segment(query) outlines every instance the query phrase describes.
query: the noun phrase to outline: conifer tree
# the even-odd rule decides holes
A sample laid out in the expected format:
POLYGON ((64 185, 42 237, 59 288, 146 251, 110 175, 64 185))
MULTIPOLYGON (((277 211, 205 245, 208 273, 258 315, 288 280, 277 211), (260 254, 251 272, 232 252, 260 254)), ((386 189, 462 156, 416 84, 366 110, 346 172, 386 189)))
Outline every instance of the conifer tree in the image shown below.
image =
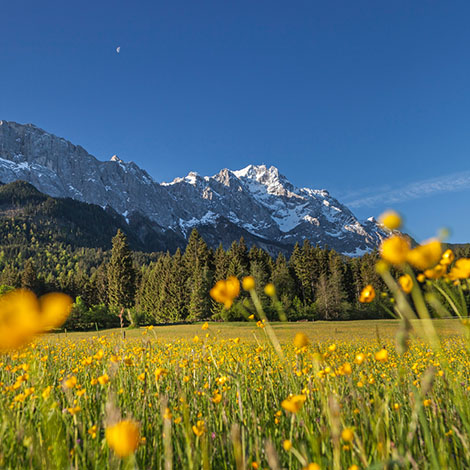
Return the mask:
POLYGON ((25 267, 22 273, 21 278, 21 287, 28 289, 38 294, 39 286, 39 282, 38 277, 35 266, 31 259, 28 259, 25 264, 25 267))
POLYGON ((133 305, 136 287, 135 282, 136 275, 132 259, 132 254, 129 248, 125 234, 119 229, 112 241, 112 248, 111 257, 107 270, 109 306, 117 308, 122 307, 129 308, 133 305))

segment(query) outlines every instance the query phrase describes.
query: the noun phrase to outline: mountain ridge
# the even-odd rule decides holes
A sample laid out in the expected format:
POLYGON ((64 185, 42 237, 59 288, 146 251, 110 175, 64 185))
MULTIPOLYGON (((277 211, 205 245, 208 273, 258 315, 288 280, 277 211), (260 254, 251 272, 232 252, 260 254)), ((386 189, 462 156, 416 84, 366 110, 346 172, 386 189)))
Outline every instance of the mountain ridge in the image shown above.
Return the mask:
POLYGON ((0 121, 0 181, 7 183, 18 180, 28 181, 40 191, 55 197, 67 197, 113 209, 128 221, 139 215, 148 219, 159 233, 187 239, 192 229, 197 228, 211 246, 217 245, 221 241, 226 245, 243 234, 249 242, 262 245, 271 252, 290 250, 295 243, 308 239, 314 244, 330 247, 343 254, 357 256, 376 248, 385 234, 374 220, 360 222, 349 209, 324 190, 296 187, 274 166, 250 165, 240 170, 223 169, 213 176, 201 176, 193 171, 170 182, 157 183, 148 173, 133 162, 125 162, 115 155, 108 161, 99 161, 82 147, 47 132, 34 125, 0 121))

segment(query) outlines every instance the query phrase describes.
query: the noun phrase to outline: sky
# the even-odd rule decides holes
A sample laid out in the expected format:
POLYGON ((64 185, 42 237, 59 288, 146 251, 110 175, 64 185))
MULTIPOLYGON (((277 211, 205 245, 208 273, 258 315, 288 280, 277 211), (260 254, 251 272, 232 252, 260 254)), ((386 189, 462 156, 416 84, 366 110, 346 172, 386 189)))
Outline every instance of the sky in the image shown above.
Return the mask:
POLYGON ((211 176, 223 168, 239 169, 251 164, 275 165, 295 186, 327 190, 361 218, 376 216, 390 207, 404 214, 407 231, 419 240, 434 236, 442 226, 451 229, 451 242, 470 242, 470 87, 468 81, 470 74, 470 1, 315 1, 238 0, 234 1, 83 0, 79 2, 25 0, 21 2, 3 2, 0 17, 0 119, 33 124, 80 145, 102 161, 116 154, 125 161, 133 160, 161 183, 192 171, 211 176))

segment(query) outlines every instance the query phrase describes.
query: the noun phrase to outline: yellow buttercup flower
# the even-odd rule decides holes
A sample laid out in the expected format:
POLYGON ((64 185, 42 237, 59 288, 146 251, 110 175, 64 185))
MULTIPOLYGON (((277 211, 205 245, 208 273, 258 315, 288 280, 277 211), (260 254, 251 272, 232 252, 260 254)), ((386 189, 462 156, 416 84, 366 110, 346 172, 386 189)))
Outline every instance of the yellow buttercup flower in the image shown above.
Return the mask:
POLYGON ((239 296, 240 290, 240 283, 238 279, 234 276, 230 276, 227 280, 219 280, 214 287, 210 290, 210 294, 213 299, 220 303, 223 303, 225 308, 228 309, 232 306, 234 299, 239 296))
POLYGON ((425 270, 424 273, 425 277, 431 279, 438 279, 442 277, 446 274, 447 266, 448 265, 439 264, 434 267, 435 268, 425 270))
POLYGON ((296 334, 293 341, 294 345, 296 348, 300 348, 305 347, 309 345, 309 340, 307 336, 303 333, 296 333, 296 334))
POLYGON ((255 287, 255 281, 253 277, 251 276, 247 276, 243 278, 242 283, 243 289, 247 291, 253 290, 255 287))
POLYGON ((289 440, 284 440, 283 445, 284 450, 288 452, 289 452, 292 447, 292 442, 289 440))
POLYGON ((362 303, 369 303, 373 301, 376 295, 375 290, 372 285, 367 285, 362 291, 360 295, 359 301, 362 303))
POLYGON ((75 387, 77 383, 77 379, 75 376, 71 376, 64 380, 63 384, 65 388, 70 389, 74 388, 75 387))
POLYGON ((420 245, 409 251, 407 255, 407 261, 413 266, 421 270, 425 270, 434 266, 440 261, 442 252, 441 242, 437 239, 433 239, 420 245))
POLYGON ((390 230, 395 230, 401 227, 402 223, 402 220, 399 214, 392 210, 391 210, 384 212, 378 219, 381 224, 390 230))
POLYGON ((411 248, 410 243, 408 239, 400 235, 393 235, 383 241, 380 247, 380 254, 383 259, 391 264, 396 265, 400 265, 406 262, 407 256, 411 248))
POLYGON ((466 279, 470 277, 470 258, 459 258, 455 263, 448 275, 449 279, 453 280, 460 279, 466 279))
POLYGON ((321 468, 319 464, 315 463, 309 463, 308 465, 302 468, 302 470, 321 470, 321 468))
POLYGON ((398 284, 399 282, 400 286, 405 293, 410 293, 413 287, 413 281, 410 275, 409 274, 405 274, 398 279, 398 284))
POLYGON ((353 428, 346 428, 342 430, 341 435, 342 440, 346 442, 352 442, 354 439, 354 431, 351 429, 353 428))
POLYGON ((281 406, 286 410, 292 413, 297 413, 303 406, 306 400, 306 395, 291 395, 286 399, 282 401, 281 406))
POLYGON ((269 283, 265 286, 264 290, 265 294, 269 296, 270 297, 274 297, 276 293, 276 291, 275 287, 272 283, 269 283))
POLYGON ((195 435, 198 437, 202 436, 206 431, 205 422, 202 420, 198 420, 196 424, 192 426, 192 429, 195 435))
POLYGON ((375 354, 375 358, 378 362, 382 362, 383 363, 388 361, 388 352, 386 349, 382 349, 375 354))
POLYGON ((440 264, 445 265, 450 265, 454 260, 455 256, 452 250, 451 249, 447 249, 442 255, 440 262, 440 264))
POLYGON ((426 275, 423 273, 421 273, 417 275, 417 278, 418 282, 423 283, 426 279, 426 275))
POLYGON ((57 293, 51 293, 43 296, 38 300, 34 293, 26 289, 18 289, 0 296, 0 351, 2 351, 20 348, 33 340, 35 336, 48 331, 54 328, 61 326, 69 314, 72 306, 72 300, 68 295, 57 293))
POLYGON ((140 441, 140 433, 139 424, 132 420, 127 419, 119 422, 114 425, 107 427, 105 433, 106 439, 109 446, 119 457, 123 458, 128 456, 135 452, 139 445, 140 441))

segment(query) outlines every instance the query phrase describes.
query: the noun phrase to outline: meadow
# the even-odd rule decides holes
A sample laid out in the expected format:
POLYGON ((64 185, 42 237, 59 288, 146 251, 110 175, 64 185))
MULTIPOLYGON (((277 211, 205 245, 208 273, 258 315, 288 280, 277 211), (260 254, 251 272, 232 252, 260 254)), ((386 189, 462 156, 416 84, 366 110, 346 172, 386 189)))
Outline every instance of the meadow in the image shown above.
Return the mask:
MULTIPOLYGON (((70 297, 56 292, 38 298, 30 291, 22 289, 0 295, 0 468, 17 469, 255 469, 349 470, 426 469, 470 469, 470 322, 468 318, 470 259, 456 257, 436 239, 412 248, 409 239, 393 233, 382 243, 376 268, 390 291, 379 294, 390 297, 391 320, 336 322, 268 322, 253 277, 219 279, 209 295, 227 309, 238 299, 242 288, 250 294, 253 309, 246 311, 246 323, 210 323, 109 330, 90 333, 56 332, 73 307, 70 297)), ((365 285, 358 300, 372 305, 377 295, 373 285, 365 285)), ((280 305, 274 284, 266 284, 263 291, 276 307, 280 305)))
MULTIPOLYGON (((125 339, 121 330, 110 330, 102 333, 63 333, 46 336, 25 349, 2 359, 0 371, 1 396, 0 462, 1 468, 150 468, 225 468, 305 468, 309 469, 416 468, 467 468, 470 464, 467 438, 470 424, 467 402, 469 390, 469 355, 459 320, 438 320, 435 324, 443 339, 443 351, 433 352, 426 341, 415 338, 405 354, 397 355, 394 338, 400 326, 398 320, 272 324, 281 345, 283 357, 274 350, 262 324, 202 324, 127 330, 125 339), (120 458, 107 444, 106 427, 126 419, 139 424, 139 434, 135 452, 120 458)), ((132 433, 119 438, 132 440, 132 433)))

